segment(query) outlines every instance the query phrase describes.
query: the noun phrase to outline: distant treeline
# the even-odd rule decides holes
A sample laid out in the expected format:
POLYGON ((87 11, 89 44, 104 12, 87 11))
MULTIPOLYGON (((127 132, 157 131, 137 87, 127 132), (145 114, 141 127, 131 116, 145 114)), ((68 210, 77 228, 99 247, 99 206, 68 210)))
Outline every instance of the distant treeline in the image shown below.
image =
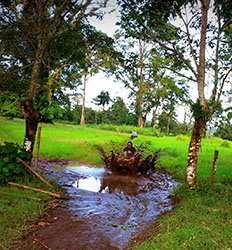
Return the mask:
MULTIPOLYGON (((97 111, 91 108, 85 107, 85 120, 86 124, 101 124, 109 129, 110 125, 126 125, 135 126, 137 125, 137 120, 136 115, 129 110, 121 97, 117 97, 114 101, 112 105, 106 110, 97 111)), ((81 105, 77 105, 73 106, 69 103, 62 105, 55 101, 53 101, 51 105, 46 109, 44 109, 42 113, 41 118, 43 122, 63 121, 78 124, 80 124, 81 112, 81 105)), ((157 117, 157 123, 147 122, 145 127, 153 127, 152 131, 149 130, 149 136, 152 132, 152 134, 158 136, 163 134, 167 134, 167 126, 168 128, 168 134, 171 135, 186 134, 190 134, 191 130, 191 124, 183 123, 177 121, 174 116, 170 120, 167 113, 163 112, 157 117)), ((19 98, 16 96, 12 96, 0 95, 0 116, 3 116, 11 118, 23 118, 20 108, 19 102, 19 98)), ((224 124, 222 120, 213 134, 224 139, 232 140, 232 125, 225 122, 224 124)), ((112 126, 112 131, 115 128, 112 126)), ((142 130, 144 128, 137 128, 142 130)))

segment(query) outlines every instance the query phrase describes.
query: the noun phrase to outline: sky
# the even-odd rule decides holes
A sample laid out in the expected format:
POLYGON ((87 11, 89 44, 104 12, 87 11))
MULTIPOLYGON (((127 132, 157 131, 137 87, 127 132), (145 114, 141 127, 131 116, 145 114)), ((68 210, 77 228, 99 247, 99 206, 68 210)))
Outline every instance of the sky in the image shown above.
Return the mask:
MULTIPOLYGON (((86 96, 86 105, 87 107, 91 107, 95 109, 99 109, 100 108, 93 104, 93 98, 94 98, 102 91, 107 91, 109 92, 112 99, 117 96, 118 96, 124 99, 125 103, 129 104, 128 99, 129 92, 124 86, 121 82, 115 81, 114 77, 109 77, 104 75, 104 73, 98 73, 90 78, 87 83, 86 96)), ((105 14, 103 20, 96 19, 92 19, 91 22, 98 30, 100 30, 108 35, 108 36, 113 37, 115 32, 117 29, 116 23, 119 19, 117 11, 113 11, 111 12, 111 10, 116 8, 116 4, 114 0, 110 0, 108 4, 107 12, 110 12, 105 14)))
MULTIPOLYGON (((117 81, 117 83, 113 77, 107 77, 103 73, 99 73, 89 79, 87 84, 86 99, 86 106, 91 107, 95 109, 100 109, 93 104, 93 99, 102 91, 109 91, 111 98, 118 96, 122 97, 126 104, 129 105, 130 101, 128 97, 129 93, 128 89, 126 89, 122 83, 117 81)), ((119 14, 117 11, 116 4, 115 0, 109 0, 108 5, 107 11, 111 13, 106 13, 103 20, 95 19, 95 18, 91 20, 91 24, 95 26, 99 30, 103 31, 105 33, 109 36, 113 37, 117 27, 116 23, 119 19, 119 14), (111 12, 112 9, 116 9, 116 10, 111 12)), ((177 106, 176 112, 177 114, 177 118, 179 121, 183 121, 186 108, 187 107, 177 106)), ((193 100, 197 98, 197 91, 196 84, 190 84, 190 94, 193 100)), ((206 96, 210 95, 211 91, 210 83, 206 87, 206 96)), ((151 120, 151 116, 152 115, 148 116, 148 120, 151 120)), ((211 81, 210 77, 207 81, 211 81)), ((174 23, 177 25, 179 23, 174 23)), ((189 109, 188 112, 189 114, 189 109)))
MULTIPOLYGON (((124 102, 129 106, 130 102, 129 97, 129 90, 125 88, 121 82, 115 80, 114 77, 108 77, 102 73, 98 73, 90 78, 87 82, 86 95, 86 106, 91 107, 98 110, 100 108, 93 103, 93 99, 102 91, 108 91, 112 99, 117 96, 123 98, 124 102)), ((116 0, 109 0, 107 11, 111 13, 105 13, 103 20, 95 19, 95 18, 90 21, 93 26, 105 33, 109 36, 113 37, 116 30, 118 29, 116 24, 119 19, 119 14, 116 8, 116 0), (112 9, 116 9, 115 11, 111 11, 112 9)), ((177 118, 179 121, 183 121, 186 107, 178 106, 177 109, 177 118)), ((148 120, 152 120, 151 113, 147 118, 148 120)))

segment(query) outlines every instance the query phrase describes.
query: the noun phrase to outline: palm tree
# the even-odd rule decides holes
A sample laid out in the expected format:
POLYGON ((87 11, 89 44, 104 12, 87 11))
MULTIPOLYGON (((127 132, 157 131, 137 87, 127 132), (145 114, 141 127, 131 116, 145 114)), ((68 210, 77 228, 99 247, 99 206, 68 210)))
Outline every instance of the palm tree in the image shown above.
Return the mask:
POLYGON ((93 100, 96 105, 101 106, 102 106, 104 112, 105 108, 105 105, 108 105, 111 100, 110 96, 108 91, 101 91, 99 95, 95 98, 93 100))

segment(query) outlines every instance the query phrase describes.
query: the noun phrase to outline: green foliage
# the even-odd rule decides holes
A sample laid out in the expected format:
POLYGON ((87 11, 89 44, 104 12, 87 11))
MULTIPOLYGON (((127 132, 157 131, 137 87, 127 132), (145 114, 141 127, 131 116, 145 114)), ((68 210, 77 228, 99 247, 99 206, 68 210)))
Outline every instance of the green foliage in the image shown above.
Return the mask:
POLYGON ((11 118, 16 117, 20 118, 22 116, 19 107, 19 97, 17 95, 13 95, 7 94, 9 95, 4 94, 6 95, 0 95, 0 115, 3 116, 9 117, 11 118))
POLYGON ((209 111, 210 110, 203 110, 199 100, 198 98, 197 101, 191 105, 191 109, 193 113, 193 117, 196 119, 201 119, 206 121, 206 123, 209 119, 211 115, 209 111))
POLYGON ((112 99, 113 104, 112 105, 108 110, 96 112, 95 113, 96 118, 95 121, 96 124, 108 124, 121 125, 125 124, 130 125, 135 125, 136 123, 136 117, 134 114, 130 113, 127 107, 122 98, 118 97, 116 97, 113 101, 112 99))
POLYGON ((111 101, 109 92, 107 91, 101 91, 99 95, 93 100, 96 105, 101 106, 103 107, 103 111, 105 109, 105 105, 108 105, 110 101, 111 101))
POLYGON ((189 128, 187 124, 178 122, 175 118, 176 115, 174 111, 173 112, 173 113, 162 112, 159 116, 158 119, 158 127, 162 133, 168 134, 173 135, 185 134, 189 134, 191 128, 189 128))
POLYGON ((127 125, 121 125, 119 126, 111 124, 100 124, 98 125, 87 125, 88 127, 101 129, 103 130, 114 131, 120 133, 124 133, 131 134, 133 130, 134 131, 137 132, 138 135, 157 136, 160 136, 160 134, 159 130, 150 127, 145 128, 141 128, 133 126, 127 125))
POLYGON ((185 135, 180 135, 182 134, 178 135, 177 134, 176 139, 178 141, 189 141, 189 137, 185 135))
MULTIPOLYGON (((34 1, 23 2, 13 1, 0 1, 0 8, 2 16, 0 22, 1 49, 0 51, 0 91, 7 94, 12 93, 20 98, 26 98, 33 99, 33 109, 43 117, 43 120, 60 119, 72 120, 70 110, 65 107, 51 104, 52 99, 56 99, 57 96, 63 94, 68 90, 72 89, 78 85, 83 71, 89 70, 90 75, 97 72, 105 63, 109 64, 109 60, 114 53, 113 48, 113 39, 109 37, 104 33, 99 31, 85 19, 90 15, 95 15, 102 16, 105 5, 101 0, 96 3, 88 2, 84 4, 80 2, 67 1, 63 3, 56 1, 34 4, 34 1), (36 87, 32 97, 31 84, 36 81, 36 87), (18 17, 11 20, 10 17, 18 17), (43 38, 39 35, 43 33, 43 38), (36 67, 32 70, 36 63, 36 67), (76 19, 78 15, 78 22, 76 19)), ((10 116, 15 117, 19 115, 12 113, 12 109, 17 106, 11 102, 12 106, 10 116)), ((5 115, 5 109, 4 114, 0 108, 0 115, 5 115)))
POLYGON ((18 144, 10 142, 6 142, 2 145, 0 145, 0 185, 5 184, 9 181, 13 181, 19 178, 19 177, 23 177, 27 176, 27 173, 25 169, 20 164, 16 162, 16 158, 18 157, 22 159, 27 159, 28 155, 18 144))
MULTIPOLYGON (((98 118, 98 112, 94 110, 91 108, 85 107, 85 120, 86 124, 93 124, 97 122, 98 118)), ((72 114, 73 120, 76 124, 80 124, 81 112, 82 106, 78 105, 76 105, 72 111, 71 110, 72 114)))
POLYGON ((217 128, 215 132, 214 131, 214 135, 222 138, 226 140, 228 140, 232 141, 232 122, 231 124, 232 118, 232 112, 229 112, 224 115, 221 116, 221 117, 216 124, 217 128))
POLYGON ((52 103, 45 108, 42 109, 41 114, 45 121, 48 120, 48 121, 59 120, 73 120, 73 115, 69 105, 63 105, 63 108, 57 101, 53 101, 52 103))
POLYGON ((230 143, 228 141, 224 141, 221 143, 221 147, 230 148, 230 143))
POLYGON ((114 100, 114 101, 112 106, 110 107, 109 114, 109 119, 111 122, 111 123, 119 125, 122 124, 127 124, 128 122, 128 115, 129 111, 124 102, 122 98, 118 97, 114 100))

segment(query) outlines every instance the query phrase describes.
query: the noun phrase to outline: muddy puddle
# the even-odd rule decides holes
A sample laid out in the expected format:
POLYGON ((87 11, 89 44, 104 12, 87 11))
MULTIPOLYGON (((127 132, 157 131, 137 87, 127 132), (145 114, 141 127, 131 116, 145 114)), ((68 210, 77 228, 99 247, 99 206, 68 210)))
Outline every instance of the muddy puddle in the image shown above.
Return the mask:
MULTIPOLYGON (((69 212, 71 212, 74 221, 84 221, 85 225, 78 233, 78 240, 85 249, 125 249, 128 245, 138 233, 142 233, 150 224, 156 218, 163 213, 172 209, 171 192, 177 185, 174 179, 166 173, 158 172, 153 173, 150 177, 121 175, 112 173, 104 168, 87 166, 76 166, 58 167, 56 166, 47 174, 65 188, 70 197, 66 204, 69 212)), ((76 246, 76 249, 81 249, 76 246)))

